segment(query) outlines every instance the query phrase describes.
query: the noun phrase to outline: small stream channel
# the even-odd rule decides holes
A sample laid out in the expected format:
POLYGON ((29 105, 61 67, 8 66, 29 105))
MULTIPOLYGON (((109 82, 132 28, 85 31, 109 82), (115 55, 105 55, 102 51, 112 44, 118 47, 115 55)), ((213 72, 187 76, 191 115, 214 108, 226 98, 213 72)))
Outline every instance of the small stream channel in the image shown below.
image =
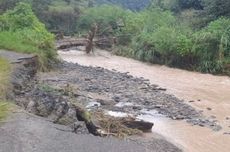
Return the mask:
MULTIPOLYGON (((194 126, 183 121, 169 119, 161 115, 154 111, 149 111, 143 110, 143 114, 139 115, 138 118, 144 120, 149 121, 154 123, 153 132, 161 135, 169 141, 180 147, 187 152, 230 152, 230 83, 230 78, 226 76, 215 76, 208 74, 204 74, 171 68, 163 66, 146 64, 135 60, 112 55, 108 52, 100 50, 96 50, 94 54, 88 55, 81 51, 71 50, 66 52, 62 51, 59 51, 60 58, 68 62, 79 63, 77 64, 88 66, 102 67, 110 70, 114 70, 122 72, 128 72, 132 75, 138 77, 142 77, 146 79, 149 79, 152 84, 156 84, 167 89, 167 93, 173 94, 179 98, 184 100, 189 104, 199 110, 203 111, 203 114, 209 117, 216 118, 218 122, 223 128, 221 131, 216 132, 206 127, 194 126)), ((115 115, 125 115, 123 114, 118 114, 111 111, 110 114, 115 115)), ((116 106, 125 106, 121 104, 116 106)))

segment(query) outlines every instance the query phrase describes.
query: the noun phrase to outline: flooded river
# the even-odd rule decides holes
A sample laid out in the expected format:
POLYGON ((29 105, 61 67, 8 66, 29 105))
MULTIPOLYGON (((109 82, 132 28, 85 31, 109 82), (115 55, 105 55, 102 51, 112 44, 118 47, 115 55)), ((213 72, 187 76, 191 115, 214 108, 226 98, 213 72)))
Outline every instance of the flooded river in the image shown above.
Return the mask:
POLYGON ((96 50, 94 54, 88 55, 81 51, 72 50, 67 52, 59 51, 59 57, 66 61, 88 66, 97 66, 112 70, 113 69, 122 72, 129 72, 132 76, 142 77, 149 79, 151 83, 167 89, 167 92, 176 96, 194 107, 198 110, 202 110, 205 116, 217 119, 219 124, 224 128, 221 131, 215 132, 208 128, 193 126, 183 121, 171 120, 167 118, 157 116, 155 117, 151 115, 143 117, 143 119, 154 122, 153 132, 158 133, 171 142, 175 144, 187 152, 230 152, 230 78, 226 76, 215 76, 208 74, 204 74, 166 67, 167 66, 153 65, 122 57, 112 55, 108 52, 100 50, 96 50))

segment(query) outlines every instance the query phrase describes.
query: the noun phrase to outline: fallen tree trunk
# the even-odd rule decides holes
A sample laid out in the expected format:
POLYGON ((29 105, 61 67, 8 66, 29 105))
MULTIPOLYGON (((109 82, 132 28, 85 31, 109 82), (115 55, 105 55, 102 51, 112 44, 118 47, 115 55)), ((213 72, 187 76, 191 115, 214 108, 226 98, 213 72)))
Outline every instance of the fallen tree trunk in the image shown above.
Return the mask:
POLYGON ((65 49, 73 47, 81 46, 85 46, 86 47, 85 51, 87 52, 85 53, 90 53, 93 49, 94 46, 96 46, 100 48, 109 48, 113 47, 116 43, 116 38, 112 37, 100 38, 93 38, 93 40, 92 37, 90 39, 86 38, 67 38, 61 39, 56 41, 56 47, 58 50, 65 49))
POLYGON ((125 125, 125 126, 129 128, 136 129, 140 130, 144 132, 148 132, 151 131, 152 128, 154 124, 152 123, 140 120, 135 120, 137 119, 130 117, 126 117, 128 118, 123 118, 121 119, 121 123, 125 125))
POLYGON ((67 39, 62 39, 57 41, 56 44, 56 48, 59 49, 65 49, 73 47, 82 46, 86 46, 87 42, 87 39, 83 38, 65 38, 67 39))

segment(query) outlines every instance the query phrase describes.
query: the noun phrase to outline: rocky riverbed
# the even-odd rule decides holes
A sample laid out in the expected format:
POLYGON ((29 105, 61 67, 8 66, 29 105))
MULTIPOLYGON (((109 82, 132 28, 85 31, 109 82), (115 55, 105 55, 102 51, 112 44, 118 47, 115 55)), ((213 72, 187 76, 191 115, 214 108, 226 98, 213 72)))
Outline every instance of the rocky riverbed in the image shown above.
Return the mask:
POLYGON ((144 116, 144 119, 155 123, 152 132, 157 132, 176 145, 182 145, 185 151, 191 152, 195 151, 200 152, 214 152, 219 151, 228 152, 230 148, 229 146, 230 136, 228 136, 229 128, 229 120, 227 119, 229 116, 229 102, 230 96, 229 92, 230 86, 230 81, 229 77, 223 76, 217 76, 188 71, 179 69, 171 68, 164 66, 145 63, 131 59, 114 55, 110 52, 100 49, 96 49, 94 53, 89 55, 85 54, 80 48, 67 51, 58 51, 60 58, 68 62, 77 63, 85 66, 102 67, 112 71, 114 69, 121 72, 130 72, 130 75, 137 77, 144 77, 145 79, 149 79, 151 84, 157 84, 162 87, 167 89, 164 93, 172 94, 179 98, 184 100, 184 102, 194 107, 197 111, 201 111, 207 118, 216 119, 222 128, 220 131, 214 131, 207 127, 201 127, 197 125, 192 125, 182 120, 175 120, 158 115, 155 111, 149 111, 150 115, 144 116))
MULTIPOLYGON (((175 120, 187 121, 190 125, 197 125, 210 128, 216 131, 220 130, 222 128, 214 118, 206 118, 203 116, 201 111, 198 111, 172 95, 165 93, 165 89, 155 85, 151 85, 148 80, 141 78, 137 78, 132 76, 127 73, 121 73, 114 70, 108 70, 98 67, 88 67, 77 64, 62 62, 56 66, 54 71, 46 73, 39 73, 36 77, 34 71, 33 66, 29 66, 26 61, 23 66, 19 66, 13 75, 12 80, 14 87, 14 94, 13 98, 16 99, 17 104, 25 108, 26 110, 39 116, 46 117, 51 121, 55 123, 63 124, 70 127, 72 132, 79 134, 87 134, 92 133, 96 135, 100 134, 98 127, 98 123, 94 121, 87 121, 93 118, 88 118, 88 110, 92 115, 99 111, 107 115, 119 117, 130 117, 142 119, 142 116, 149 115, 165 117, 175 120), (30 70, 26 70, 28 66, 30 70), (32 79, 32 81, 27 81, 32 79)), ((169 146, 162 146, 166 143, 162 142, 160 148, 156 148, 160 151, 181 151, 168 143, 169 146)), ((138 139, 138 141, 142 143, 143 139, 138 139)), ((150 146, 149 151, 155 148, 150 146)), ((153 138, 149 141, 155 141, 153 138)), ((147 146, 145 143, 143 147, 147 146)))
POLYGON ((23 106, 28 110, 39 115, 49 117, 56 122, 57 121, 63 121, 63 117, 70 116, 75 122, 74 117, 76 111, 70 108, 74 105, 80 105, 87 109, 92 110, 99 109, 109 113, 118 112, 136 117, 142 114, 147 114, 152 112, 176 120, 184 120, 193 125, 208 127, 216 131, 220 130, 221 126, 218 125, 216 120, 209 118, 205 118, 202 114, 202 112, 196 110, 187 104, 172 95, 165 93, 165 89, 161 88, 156 85, 150 85, 149 81, 143 78, 136 78, 126 73, 122 73, 115 71, 111 71, 98 67, 88 67, 77 64, 62 62, 55 71, 47 73, 41 73, 36 80, 36 84, 32 85, 33 89, 29 87, 17 95, 17 102, 23 106))
POLYGON ((41 83, 51 86, 62 88, 69 87, 73 92, 78 93, 76 100, 80 102, 87 107, 93 103, 95 104, 90 106, 95 108, 95 107, 107 110, 122 112, 130 114, 137 115, 141 114, 143 110, 149 111, 154 110, 163 115, 172 119, 179 120, 185 120, 193 125, 206 126, 218 131, 221 127, 217 125, 216 120, 207 119, 203 116, 201 111, 197 111, 193 108, 177 98, 164 92, 164 88, 161 88, 156 85, 150 85, 149 81, 143 78, 136 78, 132 76, 127 73, 122 73, 114 71, 110 71, 99 67, 98 68, 82 66, 78 64, 63 62, 60 66, 58 71, 49 73, 42 74, 39 79, 41 83))
POLYGON ((62 73, 64 67, 69 65, 63 63, 58 66, 55 72, 36 74, 37 68, 37 60, 36 56, 29 56, 25 54, 21 54, 0 50, 0 56, 6 58, 12 65, 12 76, 11 80, 12 84, 12 91, 8 91, 8 99, 16 102, 21 107, 16 107, 12 109, 12 113, 8 119, 3 122, 0 122, 0 152, 25 152, 56 151, 66 151, 71 152, 75 151, 84 152, 93 151, 97 152, 130 151, 141 152, 143 151, 150 152, 154 151, 159 152, 169 151, 176 152, 182 151, 181 150, 161 137, 159 136, 151 137, 147 139, 140 136, 133 136, 130 138, 123 139, 118 139, 108 134, 108 137, 100 137, 91 135, 90 133, 97 135, 95 131, 96 127, 88 116, 90 116, 85 108, 91 108, 92 103, 83 101, 86 100, 93 99, 93 97, 89 95, 89 92, 81 91, 81 89, 77 88, 77 84, 73 85, 67 82, 65 83, 61 83, 61 79, 56 80, 53 74, 57 75, 62 73), (26 109, 28 111, 24 111, 22 108, 26 109), (56 82, 51 84, 50 82, 56 82))

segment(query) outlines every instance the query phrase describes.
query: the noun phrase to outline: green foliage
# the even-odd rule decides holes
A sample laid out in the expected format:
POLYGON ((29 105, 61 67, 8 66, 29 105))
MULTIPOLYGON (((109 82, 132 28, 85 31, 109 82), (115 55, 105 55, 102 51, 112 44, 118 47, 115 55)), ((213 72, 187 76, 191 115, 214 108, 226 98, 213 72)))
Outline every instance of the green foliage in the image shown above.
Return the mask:
POLYGON ((0 0, 0 14, 6 11, 15 7, 18 2, 23 2, 27 3, 31 5, 34 12, 39 19, 39 20, 43 22, 49 30, 55 33, 62 32, 69 35, 73 35, 76 30, 76 22, 82 9, 86 8, 90 0, 0 0))
POLYGON ((209 17, 211 17, 213 19, 217 19, 219 17, 224 17, 222 16, 229 17, 230 17, 230 8, 229 10, 230 5, 230 1, 228 0, 203 0, 205 5, 205 9, 209 17))
POLYGON ((31 53, 33 53, 39 55, 41 60, 41 67, 44 68, 48 66, 48 62, 52 60, 56 57, 54 50, 54 39, 53 35, 48 32, 45 27, 45 25, 40 22, 34 14, 29 4, 24 3, 20 3, 12 10, 10 10, 0 16, 0 47, 2 48, 20 52, 31 53))
POLYGON ((7 61, 2 58, 0 58, 0 121, 6 117, 9 109, 9 104, 5 102, 3 102, 6 98, 6 94, 9 87, 9 81, 10 69, 10 65, 7 61))
POLYGON ((172 50, 175 50, 175 40, 176 34, 175 29, 173 28, 175 23, 175 19, 171 13, 167 11, 163 11, 159 9, 155 8, 156 9, 152 8, 139 13, 134 13, 130 12, 127 16, 124 21, 125 22, 125 26, 122 30, 123 33, 134 33, 134 35, 131 35, 132 39, 131 47, 132 47, 134 51, 128 51, 130 52, 130 56, 133 56, 138 59, 141 60, 149 62, 158 63, 162 63, 165 61, 167 62, 168 59, 166 54, 171 53, 172 50), (161 59, 158 59, 160 55, 161 59))
POLYGON ((13 9, 18 2, 20 2, 20 0, 0 0, 0 14, 4 13, 5 11, 9 9, 13 9))
POLYGON ((192 49, 191 51, 193 44, 192 39, 186 35, 181 34, 181 36, 180 34, 177 38, 176 45, 177 43, 176 49, 179 55, 183 57, 186 56, 191 55, 192 51, 191 53, 192 49))
POLYGON ((9 30, 14 31, 19 29, 32 28, 38 30, 38 31, 45 27, 41 24, 33 13, 31 8, 28 4, 22 3, 20 3, 20 4, 16 6, 14 10, 10 10, 5 13, 1 16, 1 31, 5 30, 9 30))
MULTIPOLYGON (((50 4, 46 7, 49 7, 43 10, 45 11, 42 13, 40 13, 40 9, 37 9, 37 14, 39 14, 39 18, 45 23, 48 29, 54 32, 62 32, 67 35, 74 35, 74 34, 76 31, 77 21, 79 17, 79 15, 81 11, 81 6, 82 2, 80 1, 74 0, 70 1, 60 0, 52 0, 50 4)), ((37 8, 35 5, 34 8, 37 8)))
POLYGON ((166 26, 168 27, 172 27, 175 23, 175 18, 170 11, 163 11, 160 9, 157 8, 155 9, 146 10, 146 16, 145 20, 144 31, 149 32, 153 32, 159 28, 162 27, 166 26))
POLYGON ((130 47, 122 47, 118 48, 116 54, 132 57, 144 61, 153 63, 164 64, 190 69, 194 69, 199 71, 213 73, 220 73, 225 72, 224 69, 225 65, 229 64, 230 38, 230 20, 226 18, 221 18, 208 24, 208 26, 200 30, 196 31, 186 24, 178 24, 176 18, 169 12, 156 8, 152 8, 138 13, 136 12, 126 12, 126 16, 123 20, 125 25, 119 33, 124 35, 130 33, 129 39, 130 39, 129 43, 125 45, 130 47))
POLYGON ((151 7, 157 7, 161 8, 165 10, 170 10, 174 12, 178 13, 184 10, 189 9, 202 10, 203 8, 203 0, 152 0, 152 4, 151 7))
POLYGON ((120 20, 122 23, 125 13, 125 11, 119 7, 115 7, 107 5, 103 5, 101 6, 90 8, 84 11, 78 22, 78 30, 87 32, 91 27, 92 25, 96 23, 98 25, 98 29, 99 29, 98 33, 102 35, 110 34, 114 34, 115 31, 118 30, 119 22, 120 20))
POLYGON ((230 49, 230 19, 222 18, 219 19, 210 23, 207 27, 200 31, 195 34, 194 48, 194 51, 200 59, 200 64, 199 69, 201 69, 201 71, 214 73, 223 72, 224 63, 225 64, 229 63, 230 49))
POLYGON ((182 24, 180 25, 188 26, 193 30, 198 30, 206 26, 209 21, 209 20, 206 16, 205 17, 201 11, 192 9, 182 10, 177 16, 176 15, 178 23, 182 24))
POLYGON ((48 32, 45 28, 45 25, 40 22, 34 14, 29 4, 23 3, 18 3, 20 4, 16 6, 14 10, 10 10, 5 13, 1 16, 0 17, 0 31, 9 31, 13 32, 20 31, 20 33, 30 41, 33 40, 33 41, 39 48, 43 49, 47 49, 52 48, 53 35, 48 32))
POLYGON ((99 26, 101 36, 117 36, 119 46, 117 48, 115 53, 119 55, 128 56, 140 60, 153 63, 164 64, 190 69, 198 70, 203 72, 218 73, 224 72, 224 68, 226 64, 229 64, 230 36, 229 37, 230 29, 230 24, 229 19, 221 18, 206 25, 208 19, 200 16, 202 14, 197 9, 202 9, 201 1, 197 0, 185 1, 169 1, 167 0, 161 1, 156 0, 152 1, 154 5, 145 10, 138 12, 134 12, 122 9, 118 7, 109 6, 105 5, 86 9, 83 13, 78 23, 79 31, 88 31, 93 23, 97 23, 99 26), (176 16, 168 10, 175 6, 179 7, 183 11, 176 16), (122 23, 123 26, 118 27, 118 23, 122 23), (194 8, 191 10, 183 10, 187 8, 194 8))
POLYGON ((4 119, 4 117, 5 119, 9 111, 10 107, 9 103, 1 101, 0 102, 0 121, 4 119))

